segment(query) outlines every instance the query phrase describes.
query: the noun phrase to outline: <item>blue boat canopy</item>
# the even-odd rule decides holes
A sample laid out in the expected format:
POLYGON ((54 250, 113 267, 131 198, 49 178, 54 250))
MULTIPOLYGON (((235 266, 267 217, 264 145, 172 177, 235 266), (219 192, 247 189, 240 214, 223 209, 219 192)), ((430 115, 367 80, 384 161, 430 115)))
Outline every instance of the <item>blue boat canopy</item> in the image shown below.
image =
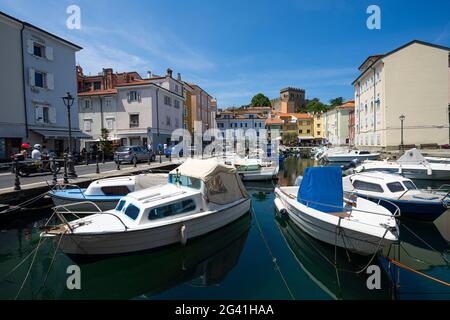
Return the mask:
POLYGON ((304 174, 297 196, 297 201, 314 209, 324 212, 343 212, 343 196, 342 175, 342 171, 340 167, 331 167, 314 167, 306 168, 304 174))

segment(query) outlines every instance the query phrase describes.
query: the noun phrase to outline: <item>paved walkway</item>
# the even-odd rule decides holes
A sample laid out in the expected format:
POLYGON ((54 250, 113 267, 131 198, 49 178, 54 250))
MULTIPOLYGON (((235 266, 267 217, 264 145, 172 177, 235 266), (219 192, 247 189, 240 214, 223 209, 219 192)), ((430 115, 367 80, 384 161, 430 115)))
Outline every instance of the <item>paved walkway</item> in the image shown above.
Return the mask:
MULTIPOLYGON (((117 165, 113 162, 101 163, 99 164, 100 174, 96 174, 96 164, 80 165, 75 166, 75 170, 78 176, 77 178, 69 178, 69 183, 80 183, 84 181, 88 181, 102 178, 136 173, 136 172, 153 169, 157 172, 157 169, 161 167, 166 167, 172 163, 175 164, 179 164, 180 160, 170 162, 169 159, 162 158, 162 163, 159 163, 158 157, 156 162, 152 162, 149 166, 147 162, 138 164, 136 169, 132 164, 123 164, 120 166, 121 170, 117 170, 117 165)), ((27 177, 20 177, 21 190, 25 190, 47 186, 47 181, 50 185, 54 176, 50 173, 46 174, 34 174, 27 177)), ((9 193, 14 191, 15 175, 10 172, 0 174, 0 194, 9 193)), ((63 168, 58 176, 58 182, 63 182, 63 168)))

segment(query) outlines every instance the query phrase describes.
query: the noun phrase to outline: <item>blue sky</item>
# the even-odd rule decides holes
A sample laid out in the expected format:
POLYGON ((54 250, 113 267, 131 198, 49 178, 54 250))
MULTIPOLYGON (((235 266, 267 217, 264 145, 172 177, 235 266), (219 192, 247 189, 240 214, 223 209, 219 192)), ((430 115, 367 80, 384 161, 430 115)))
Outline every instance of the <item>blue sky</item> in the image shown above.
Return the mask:
POLYGON ((416 1, 391 0, 381 1, 349 0, 292 0, 288 1, 242 0, 167 0, 89 1, 39 0, 0 0, 0 10, 66 38, 85 48, 77 55, 77 62, 81 64, 86 73, 97 74, 104 67, 113 67, 115 71, 137 71, 144 75, 148 69, 157 74, 163 74, 168 67, 181 74, 185 80, 195 82, 217 98, 220 107, 247 104, 255 93, 262 92, 271 98, 278 97, 280 88, 288 86, 300 87, 306 89, 307 98, 319 97, 323 102, 340 95, 349 100, 353 98, 352 80, 359 74, 357 68, 368 55, 387 52, 413 39, 427 41, 450 47, 450 0, 416 1), (66 28, 66 7, 76 3, 81 9, 82 30, 70 30, 66 28), (369 30, 366 26, 367 15, 366 10, 371 3, 381 7, 381 30, 369 30))

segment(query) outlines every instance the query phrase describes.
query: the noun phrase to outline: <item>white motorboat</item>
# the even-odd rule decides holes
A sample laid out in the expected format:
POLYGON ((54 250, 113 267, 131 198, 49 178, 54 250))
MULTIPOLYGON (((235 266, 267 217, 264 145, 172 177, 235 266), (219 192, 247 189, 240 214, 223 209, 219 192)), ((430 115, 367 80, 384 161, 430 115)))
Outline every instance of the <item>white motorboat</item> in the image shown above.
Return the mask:
MULTIPOLYGON (((147 250, 177 243, 185 243, 190 239, 203 235, 218 229, 234 221, 250 210, 251 201, 237 173, 235 168, 221 164, 212 159, 206 160, 187 159, 185 163, 169 174, 169 183, 162 186, 153 187, 131 193, 121 199, 114 210, 98 212, 86 217, 68 222, 59 207, 55 207, 55 212, 63 223, 53 227, 47 226, 41 237, 53 237, 65 254, 74 255, 112 255, 147 250)), ((63 209, 70 211, 70 205, 65 205, 63 209)))
POLYGON ((332 153, 326 153, 322 156, 326 161, 331 162, 349 162, 355 160, 355 159, 360 161, 369 160, 375 160, 379 158, 380 154, 381 153, 373 153, 369 151, 363 150, 348 150, 348 151, 332 153))
POLYGON ((435 157, 425 156, 424 158, 430 163, 437 163, 446 164, 450 164, 450 158, 439 157, 435 157))
POLYGON ((410 179, 429 180, 450 180, 450 164, 442 163, 431 163, 426 160, 418 150, 414 148, 405 152, 397 161, 365 161, 355 169, 359 172, 366 171, 381 171, 400 174, 410 179))
POLYGON ((225 163, 234 166, 237 170, 237 172, 243 181, 264 181, 276 179, 279 171, 279 166, 270 161, 268 162, 260 158, 241 157, 235 154, 231 157, 228 157, 225 161, 225 163))
POLYGON ((419 190, 411 180, 400 175, 374 171, 372 172, 356 173, 343 178, 343 183, 344 191, 353 193, 359 196, 367 197, 370 200, 376 201, 383 200, 389 201, 381 201, 380 204, 394 212, 399 207, 403 217, 411 218, 426 221, 434 221, 448 209, 448 192, 443 192, 431 190, 419 190), (392 202, 396 205, 392 207, 392 202))
POLYGON ((275 206, 280 213, 287 212, 291 220, 302 230, 311 236, 326 243, 340 247, 359 254, 366 255, 373 254, 394 242, 398 241, 399 231, 396 219, 400 214, 400 209, 393 213, 379 204, 359 197, 344 197, 340 167, 317 167, 306 169, 300 186, 286 187, 279 187, 275 189, 275 206))
POLYGON ((167 174, 139 174, 141 175, 108 178, 97 180, 93 182, 86 188, 81 188, 76 185, 58 185, 49 192, 49 195, 52 199, 55 206, 58 206, 71 204, 71 211, 75 211, 79 214, 88 213, 92 211, 92 205, 83 201, 88 201, 93 203, 103 211, 114 209, 121 198, 132 192, 144 189, 153 186, 167 183, 167 174))

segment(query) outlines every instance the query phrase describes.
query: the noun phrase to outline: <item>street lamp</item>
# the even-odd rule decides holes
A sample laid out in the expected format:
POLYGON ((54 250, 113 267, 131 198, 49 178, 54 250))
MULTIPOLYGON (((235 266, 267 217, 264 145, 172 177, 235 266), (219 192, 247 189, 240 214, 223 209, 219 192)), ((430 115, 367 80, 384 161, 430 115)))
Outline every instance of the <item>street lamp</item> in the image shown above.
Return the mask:
POLYGON ((72 162, 72 139, 71 118, 71 108, 75 100, 70 93, 71 92, 67 92, 67 95, 64 97, 62 97, 64 103, 67 108, 68 116, 68 123, 69 135, 68 144, 69 152, 68 156, 70 165, 69 166, 69 174, 72 176, 76 176, 75 170, 74 166, 72 162))
POLYGON ((401 151, 404 151, 404 141, 403 128, 403 124, 406 117, 402 114, 399 118, 401 122, 401 141, 400 145, 401 151))

